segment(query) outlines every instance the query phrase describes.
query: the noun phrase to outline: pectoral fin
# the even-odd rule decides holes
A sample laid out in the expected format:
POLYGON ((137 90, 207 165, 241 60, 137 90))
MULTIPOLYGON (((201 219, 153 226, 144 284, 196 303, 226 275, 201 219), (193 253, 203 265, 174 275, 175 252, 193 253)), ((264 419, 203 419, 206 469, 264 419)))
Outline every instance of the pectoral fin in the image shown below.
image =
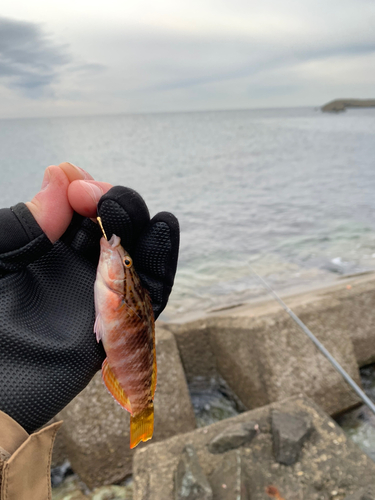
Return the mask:
POLYGON ((96 339, 98 343, 103 337, 104 335, 104 327, 101 315, 99 314, 97 314, 94 325, 94 331, 96 335, 96 339))
POLYGON ((108 363, 107 357, 102 364, 102 377, 105 385, 107 389, 117 402, 125 409, 132 414, 132 410, 130 402, 127 395, 121 387, 116 377, 113 372, 108 363))

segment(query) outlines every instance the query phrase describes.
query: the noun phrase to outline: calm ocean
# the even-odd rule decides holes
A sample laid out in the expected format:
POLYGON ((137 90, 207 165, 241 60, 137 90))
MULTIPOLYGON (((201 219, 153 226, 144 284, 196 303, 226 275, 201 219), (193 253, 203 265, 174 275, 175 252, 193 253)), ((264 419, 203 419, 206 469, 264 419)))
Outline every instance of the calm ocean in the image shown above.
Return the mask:
POLYGON ((152 215, 161 210, 171 211, 179 218, 181 229, 181 251, 175 287, 163 319, 170 320, 189 312, 213 309, 263 296, 265 292, 248 270, 248 262, 278 290, 288 287, 317 285, 343 275, 375 268, 375 109, 352 110, 341 114, 324 114, 313 108, 263 110, 37 119, 0 120, 0 166, 1 206, 7 206, 30 199, 40 186, 45 166, 67 160, 84 168, 97 179, 134 188, 145 198, 152 215))

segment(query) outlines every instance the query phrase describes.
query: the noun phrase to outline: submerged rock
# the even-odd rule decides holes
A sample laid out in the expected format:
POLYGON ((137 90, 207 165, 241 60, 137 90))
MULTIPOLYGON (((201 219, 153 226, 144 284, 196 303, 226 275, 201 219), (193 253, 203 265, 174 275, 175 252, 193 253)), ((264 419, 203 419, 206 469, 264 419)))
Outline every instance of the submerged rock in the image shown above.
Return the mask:
POLYGON ((249 443, 255 437, 256 433, 256 422, 250 422, 248 423, 231 425, 218 435, 209 443, 208 448, 209 452, 214 454, 219 453, 223 453, 229 450, 235 449, 241 446, 246 443, 249 443))
POLYGON ((272 431, 274 455, 277 462, 287 465, 292 465, 298 460, 303 444, 310 434, 312 430, 312 426, 311 421, 307 415, 295 415, 287 413, 282 413, 278 411, 272 411, 272 431))
POLYGON ((199 463, 194 447, 188 444, 183 450, 177 469, 175 477, 175 482, 176 500, 212 500, 213 496, 211 487, 199 463))

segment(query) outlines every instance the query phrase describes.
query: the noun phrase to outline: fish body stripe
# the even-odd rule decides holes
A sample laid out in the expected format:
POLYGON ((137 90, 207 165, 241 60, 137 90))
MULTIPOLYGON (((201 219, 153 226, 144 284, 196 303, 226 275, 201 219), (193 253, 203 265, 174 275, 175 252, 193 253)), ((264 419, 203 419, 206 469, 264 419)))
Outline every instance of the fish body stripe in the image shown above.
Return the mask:
POLYGON ((155 338, 153 310, 148 292, 142 286, 140 280, 133 267, 124 269, 121 279, 117 277, 112 269, 107 270, 105 266, 118 265, 113 256, 104 260, 105 254, 101 252, 95 288, 95 295, 96 313, 101 315, 103 327, 101 338, 107 355, 107 362, 130 402, 133 415, 140 413, 151 405, 153 398, 152 380, 156 378, 155 338), (114 275, 115 279, 110 280, 114 275))

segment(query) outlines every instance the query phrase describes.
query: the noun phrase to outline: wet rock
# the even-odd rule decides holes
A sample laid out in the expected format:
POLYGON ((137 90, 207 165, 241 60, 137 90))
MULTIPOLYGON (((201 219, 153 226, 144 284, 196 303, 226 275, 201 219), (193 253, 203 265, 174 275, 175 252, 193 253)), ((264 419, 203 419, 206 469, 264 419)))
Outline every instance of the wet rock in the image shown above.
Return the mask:
POLYGON ((183 450, 177 469, 175 477, 175 482, 176 500, 212 500, 213 496, 211 487, 199 463, 194 447, 188 444, 183 450))
POLYGON ((236 450, 226 455, 224 459, 209 478, 213 493, 213 498, 216 500, 230 500, 234 499, 239 500, 250 500, 247 490, 243 467, 243 462, 240 450, 236 450))
POLYGON ((344 500, 375 500, 375 487, 371 487, 363 488, 352 494, 345 497, 344 500))
POLYGON ((120 486, 113 485, 111 486, 107 486, 95 489, 90 496, 90 500, 132 500, 132 492, 128 487, 120 486))
POLYGON ((287 465, 292 465, 298 460, 303 444, 310 434, 312 430, 311 420, 307 416, 301 415, 295 415, 287 413, 282 413, 278 411, 272 411, 272 431, 274 455, 277 462, 287 465))
POLYGON ((67 476, 73 474, 73 472, 70 466, 69 460, 65 460, 61 465, 51 468, 51 483, 52 487, 56 487, 60 485, 64 480, 67 476))
MULTIPOLYGON (((90 489, 108 484, 118 483, 132 472, 132 461, 135 450, 130 450, 129 442, 130 417, 128 412, 122 409, 107 391, 102 381, 101 373, 97 373, 90 383, 58 416, 65 422, 60 430, 63 437, 66 452, 73 469, 90 489)), ((153 442, 181 433, 186 432, 195 428, 195 420, 184 373, 174 337, 170 332, 156 328, 156 348, 158 368, 158 382, 155 397, 155 421, 153 442)), ((137 448, 150 445, 150 442, 140 444, 137 448)))
POLYGON ((237 424, 228 426, 224 431, 219 434, 209 443, 208 448, 209 452, 214 454, 223 453, 229 450, 235 449, 241 446, 246 443, 249 443, 255 436, 257 432, 256 429, 256 422, 250 422, 245 424, 237 424))

